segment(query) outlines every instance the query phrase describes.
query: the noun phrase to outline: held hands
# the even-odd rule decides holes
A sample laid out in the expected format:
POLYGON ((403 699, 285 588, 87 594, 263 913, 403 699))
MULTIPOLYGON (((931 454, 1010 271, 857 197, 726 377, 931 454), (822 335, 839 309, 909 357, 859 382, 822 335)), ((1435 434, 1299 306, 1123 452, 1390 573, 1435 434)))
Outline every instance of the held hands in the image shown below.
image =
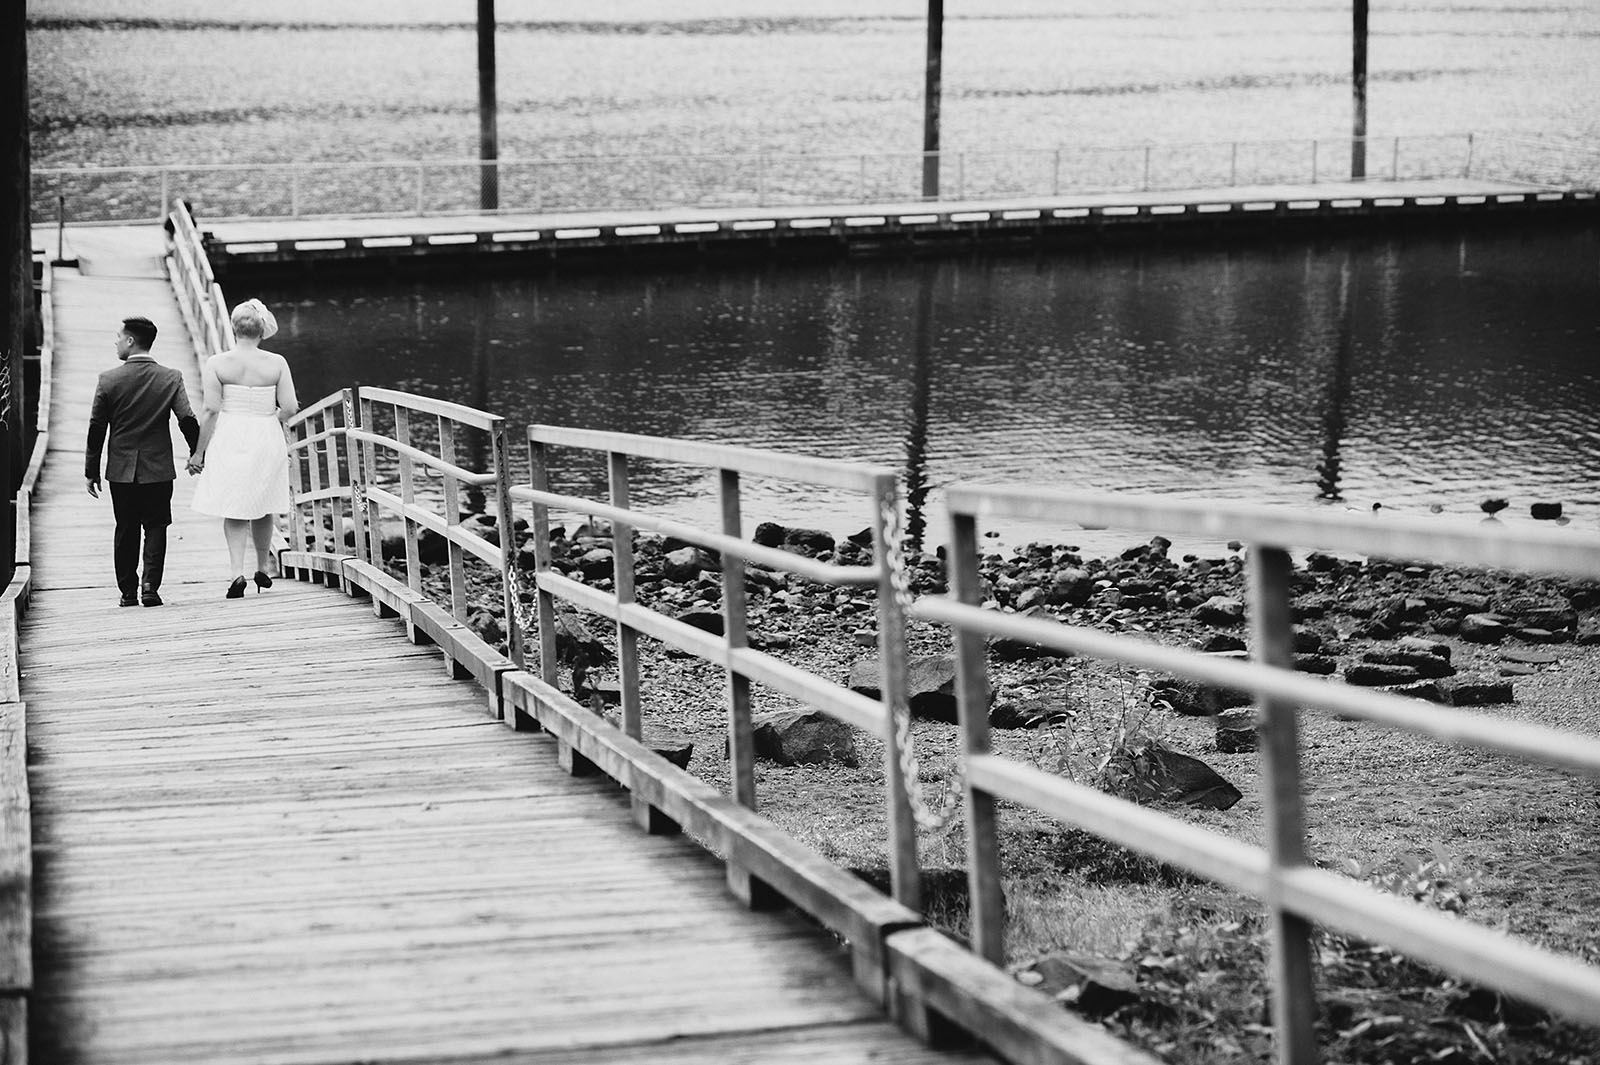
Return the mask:
POLYGON ((186 462, 186 472, 191 476, 200 473, 204 467, 204 459, 203 455, 191 455, 186 462))

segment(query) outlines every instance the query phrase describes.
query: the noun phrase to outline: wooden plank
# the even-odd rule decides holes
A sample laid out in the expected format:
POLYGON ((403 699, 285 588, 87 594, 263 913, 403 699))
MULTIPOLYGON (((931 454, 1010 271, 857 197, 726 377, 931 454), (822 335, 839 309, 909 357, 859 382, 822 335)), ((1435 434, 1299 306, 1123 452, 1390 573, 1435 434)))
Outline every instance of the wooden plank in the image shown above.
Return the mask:
POLYGON ((28 997, 19 994, 0 993, 0 1061, 8 1065, 27 1065, 29 1060, 28 997))
POLYGON ((27 994, 32 988, 33 870, 30 791, 26 761, 26 707, 20 702, 0 703, 0 995, 27 994))
MULTIPOLYGON (((34 604, 24 618, 34 856, 35 997, 26 1006, 37 1058, 57 1065, 445 1061, 640 1060, 695 1044, 725 1060, 947 1061, 900 1035, 852 985, 852 956, 796 913, 753 913, 728 898, 723 862, 687 839, 638 833, 628 797, 605 779, 571 780, 556 769, 554 737, 508 732, 482 716, 483 687, 449 680, 432 650, 411 645, 406 632, 435 643, 492 688, 510 663, 410 588, 353 559, 337 568, 402 622, 379 620, 327 586, 282 580, 266 593, 225 601, 226 557, 217 523, 185 512, 193 482, 177 482, 164 609, 118 610, 109 562, 110 508, 81 492, 83 414, 117 310, 148 307, 169 352, 183 343, 180 317, 150 289, 69 276, 56 293, 58 431, 34 500, 34 604)), ((751 865, 782 848, 711 803, 703 820, 717 836, 752 838, 751 865)), ((877 893, 851 880, 865 911, 877 893)), ((694 793, 693 778, 661 778, 694 793)), ((598 757, 605 746, 579 736, 598 757)))

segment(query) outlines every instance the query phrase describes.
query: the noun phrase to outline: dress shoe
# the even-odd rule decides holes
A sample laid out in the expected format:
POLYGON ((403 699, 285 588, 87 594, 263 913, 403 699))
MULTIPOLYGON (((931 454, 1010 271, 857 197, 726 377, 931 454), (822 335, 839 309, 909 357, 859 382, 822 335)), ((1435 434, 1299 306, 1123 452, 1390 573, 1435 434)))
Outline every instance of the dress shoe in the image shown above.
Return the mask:
POLYGON ((138 600, 134 595, 126 594, 121 596, 118 607, 133 607, 139 605, 138 600))
POLYGON ((231 599, 243 597, 247 583, 245 577, 241 576, 233 579, 229 585, 225 594, 225 598, 231 599))
POLYGON ((163 600, 157 592, 153 591, 145 591, 141 597, 141 602, 144 607, 157 607, 163 605, 163 600))
POLYGON ((253 574, 253 580, 258 589, 258 593, 263 590, 272 587, 273 583, 273 578, 263 571, 259 570, 253 574))

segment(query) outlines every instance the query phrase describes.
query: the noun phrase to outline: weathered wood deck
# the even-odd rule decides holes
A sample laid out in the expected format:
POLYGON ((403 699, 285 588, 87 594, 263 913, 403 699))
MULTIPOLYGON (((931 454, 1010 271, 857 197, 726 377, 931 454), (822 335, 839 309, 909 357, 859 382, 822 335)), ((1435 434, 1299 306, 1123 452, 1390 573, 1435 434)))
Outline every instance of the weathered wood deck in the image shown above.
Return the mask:
POLYGON ((964 1062, 988 1059, 926 1049, 893 1027, 852 982, 849 959, 830 939, 789 913, 749 913, 727 891, 723 866, 686 839, 643 835, 633 824, 627 797, 603 778, 575 779, 559 770, 549 736, 512 733, 489 717, 476 684, 447 679, 436 650, 407 643, 400 628, 325 587, 281 580, 268 593, 225 601, 226 555, 217 524, 188 510, 193 482, 179 475, 163 608, 119 609, 110 562, 111 506, 84 493, 81 447, 95 375, 113 363, 111 339, 122 315, 145 313, 162 329, 154 354, 184 368, 198 397, 192 352, 168 284, 136 254, 100 259, 89 277, 67 269, 56 274, 56 373, 50 454, 34 500, 34 590, 22 642, 35 845, 35 963, 31 1061, 46 1063, 601 1062, 964 1062))

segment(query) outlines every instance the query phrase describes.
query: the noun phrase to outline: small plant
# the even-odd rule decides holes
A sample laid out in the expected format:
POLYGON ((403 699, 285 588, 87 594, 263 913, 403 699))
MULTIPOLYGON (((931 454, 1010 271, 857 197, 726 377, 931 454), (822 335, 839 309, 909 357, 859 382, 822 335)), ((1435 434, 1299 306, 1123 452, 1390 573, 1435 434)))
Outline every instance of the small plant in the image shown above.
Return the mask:
POLYGON ((1402 859, 1399 870, 1382 873, 1369 870, 1353 859, 1345 862, 1349 874, 1391 894, 1425 904, 1441 911, 1459 915, 1465 910, 1470 900, 1478 894, 1478 881, 1474 876, 1461 870, 1459 860, 1441 846, 1435 846, 1432 859, 1410 857, 1402 859))

